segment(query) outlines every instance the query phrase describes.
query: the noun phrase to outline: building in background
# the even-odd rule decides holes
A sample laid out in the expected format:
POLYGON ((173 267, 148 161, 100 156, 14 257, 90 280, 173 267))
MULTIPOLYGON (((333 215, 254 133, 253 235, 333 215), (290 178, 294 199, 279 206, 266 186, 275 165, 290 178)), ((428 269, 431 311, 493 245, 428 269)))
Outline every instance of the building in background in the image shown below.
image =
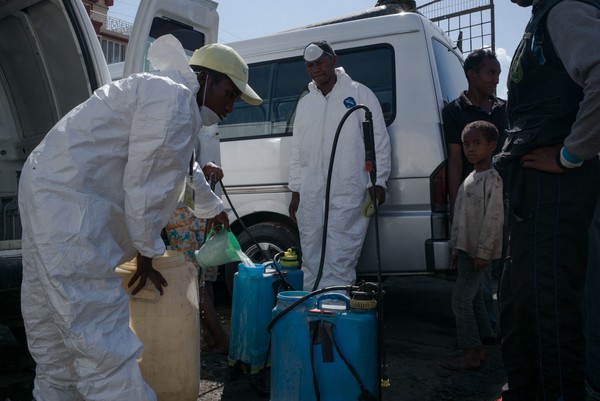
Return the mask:
POLYGON ((97 34, 107 63, 110 64, 124 61, 127 45, 133 24, 107 15, 109 7, 114 4, 114 0, 82 0, 97 34))

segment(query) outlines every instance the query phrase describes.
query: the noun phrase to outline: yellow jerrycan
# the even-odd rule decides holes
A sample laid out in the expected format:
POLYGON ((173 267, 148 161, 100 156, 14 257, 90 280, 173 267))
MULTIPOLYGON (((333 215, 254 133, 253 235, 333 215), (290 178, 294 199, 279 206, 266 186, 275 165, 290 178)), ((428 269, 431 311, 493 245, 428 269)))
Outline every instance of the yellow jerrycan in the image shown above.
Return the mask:
MULTIPOLYGON (((163 256, 153 258, 153 267, 161 273, 168 283, 162 296, 149 280, 146 286, 134 296, 130 296, 130 326, 144 345, 142 357, 138 362, 143 378, 156 393, 158 401, 197 401, 200 381, 200 332, 197 270, 193 264, 185 260, 183 253, 168 250, 163 256)), ((122 279, 122 285, 130 295, 131 290, 126 286, 136 270, 136 263, 135 259, 116 268, 116 272, 122 279)))

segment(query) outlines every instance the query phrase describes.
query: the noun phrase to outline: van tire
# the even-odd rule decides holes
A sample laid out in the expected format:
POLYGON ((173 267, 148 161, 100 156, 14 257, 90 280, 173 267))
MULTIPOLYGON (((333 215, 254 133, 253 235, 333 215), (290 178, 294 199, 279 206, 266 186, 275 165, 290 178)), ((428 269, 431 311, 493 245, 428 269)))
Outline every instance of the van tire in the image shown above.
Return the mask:
MULTIPOLYGON (((260 244, 262 249, 265 249, 271 259, 278 253, 286 251, 289 248, 296 248, 298 253, 300 248, 299 234, 284 224, 267 222, 254 225, 243 231, 237 237, 242 251, 252 259, 256 263, 262 263, 267 261, 262 254, 253 241, 252 236, 260 244)), ((233 278, 237 270, 238 262, 225 265, 225 278, 230 294, 233 295, 233 278)))

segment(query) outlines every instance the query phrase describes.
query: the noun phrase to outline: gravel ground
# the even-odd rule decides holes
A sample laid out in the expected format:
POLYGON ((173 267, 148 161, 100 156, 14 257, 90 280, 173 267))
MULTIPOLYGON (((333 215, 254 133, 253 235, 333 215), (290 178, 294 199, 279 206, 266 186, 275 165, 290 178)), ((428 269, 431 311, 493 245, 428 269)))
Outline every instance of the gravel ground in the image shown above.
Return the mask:
MULTIPOLYGON (((384 284, 386 292, 384 300, 385 348, 391 386, 382 390, 382 401, 491 401, 496 400, 505 381, 499 345, 486 346, 487 360, 478 371, 454 371, 443 367, 443 363, 459 354, 456 348, 454 316, 451 310, 450 301, 453 284, 452 278, 421 277, 398 277, 387 280, 384 284)), ((246 376, 228 366, 226 355, 202 353, 201 385, 197 401, 237 400, 254 401, 270 400, 268 396, 256 390, 261 379, 260 375, 246 376)), ((34 365, 27 353, 4 326, 0 326, 0 401, 30 401, 34 365)), ((224 326, 228 328, 230 308, 223 302, 217 307, 224 326)))

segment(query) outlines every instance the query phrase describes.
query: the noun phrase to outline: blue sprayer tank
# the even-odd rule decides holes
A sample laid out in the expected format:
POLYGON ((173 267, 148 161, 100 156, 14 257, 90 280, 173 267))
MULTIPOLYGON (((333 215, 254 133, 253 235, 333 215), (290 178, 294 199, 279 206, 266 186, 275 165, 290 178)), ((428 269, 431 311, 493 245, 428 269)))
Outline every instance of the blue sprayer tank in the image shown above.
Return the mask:
MULTIPOLYGON (((257 264, 252 268, 239 263, 238 271, 234 276, 230 337, 230 343, 228 359, 229 366, 238 367, 246 373, 256 373, 268 364, 270 334, 267 330, 267 326, 271 319, 271 314, 276 301, 276 294, 283 290, 280 276, 272 266, 273 262, 263 264, 257 264)), ((303 273, 299 268, 284 264, 280 269, 287 281, 294 289, 302 289, 303 281, 303 273)))
MULTIPOLYGON (((278 320, 272 323, 271 380, 271 401, 317 401, 316 392, 319 392, 321 401, 341 401, 356 400, 362 395, 361 400, 378 400, 379 385, 376 299, 352 300, 346 296, 338 293, 326 293, 319 296, 309 298, 288 312, 278 320)), ((274 318, 290 305, 308 293, 296 292, 281 292, 277 297, 277 304, 273 311, 274 318)))

